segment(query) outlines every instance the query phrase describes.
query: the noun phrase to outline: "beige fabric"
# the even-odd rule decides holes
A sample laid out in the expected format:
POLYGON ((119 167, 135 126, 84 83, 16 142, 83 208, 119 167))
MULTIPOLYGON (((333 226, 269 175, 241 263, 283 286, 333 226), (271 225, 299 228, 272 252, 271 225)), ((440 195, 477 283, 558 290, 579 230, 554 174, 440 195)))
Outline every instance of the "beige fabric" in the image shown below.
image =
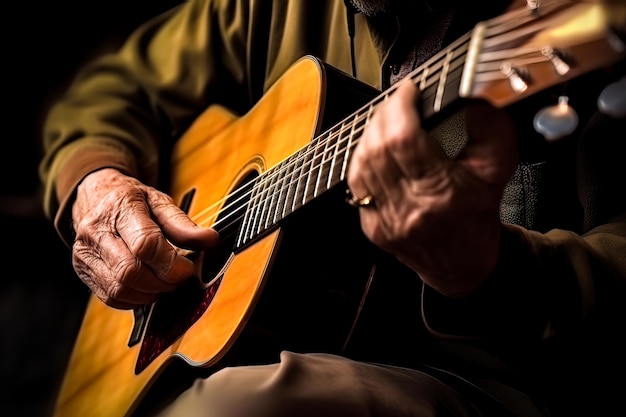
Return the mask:
POLYGON ((199 380, 176 401, 161 417, 343 417, 368 417, 381 416, 414 417, 456 416, 471 417, 480 415, 471 402, 459 393, 426 374, 403 368, 385 367, 353 361, 332 355, 320 354, 305 355, 288 352, 282 352, 279 364, 231 368, 227 368, 207 379, 199 380))

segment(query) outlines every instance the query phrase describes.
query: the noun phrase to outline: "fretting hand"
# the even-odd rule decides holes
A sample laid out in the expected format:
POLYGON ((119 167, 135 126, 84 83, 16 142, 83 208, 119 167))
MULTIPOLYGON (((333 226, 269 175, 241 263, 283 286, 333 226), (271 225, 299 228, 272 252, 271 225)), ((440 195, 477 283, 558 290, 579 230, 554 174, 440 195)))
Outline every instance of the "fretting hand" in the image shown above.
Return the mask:
POLYGON ((416 271, 426 283, 448 297, 462 297, 470 294, 479 286, 494 268, 498 257, 501 226, 499 218, 499 207, 504 187, 512 174, 517 162, 516 140, 510 120, 504 112, 494 108, 487 103, 472 103, 466 110, 468 141, 461 153, 454 159, 449 158, 436 140, 423 129, 416 105, 419 94, 417 87, 412 82, 403 82, 387 101, 379 105, 366 128, 353 155, 348 173, 348 185, 353 195, 362 199, 371 195, 373 204, 363 206, 359 209, 362 229, 371 241, 416 271))

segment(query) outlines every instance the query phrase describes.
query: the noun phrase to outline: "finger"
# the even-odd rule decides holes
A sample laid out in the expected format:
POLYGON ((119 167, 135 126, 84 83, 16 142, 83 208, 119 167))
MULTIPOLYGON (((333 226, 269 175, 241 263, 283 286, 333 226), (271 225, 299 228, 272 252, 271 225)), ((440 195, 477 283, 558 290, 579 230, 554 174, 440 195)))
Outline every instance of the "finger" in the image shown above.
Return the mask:
POLYGON ((418 108, 418 103, 420 92, 416 85, 412 82, 403 82, 392 96, 389 103, 394 106, 389 113, 389 134, 387 140, 388 151, 395 162, 403 177, 420 178, 425 176, 434 169, 438 168, 441 162, 448 163, 448 158, 440 144, 435 138, 424 130, 418 108))
POLYGON ((363 176, 367 165, 364 153, 359 148, 363 145, 361 141, 353 153, 348 169, 347 178, 347 183, 351 196, 349 197, 357 200, 361 199, 371 194, 364 182, 363 176))
POLYGON ((175 248, 165 237, 160 228, 149 216, 147 207, 136 207, 134 215, 122 216, 117 225, 117 231, 128 247, 131 253, 148 268, 153 272, 156 278, 170 284, 180 284, 193 275, 194 271, 194 266, 192 261, 178 253, 175 248))
POLYGON ((376 108, 374 113, 368 122, 356 148, 353 153, 348 172, 348 185, 353 195, 359 198, 362 198, 367 195, 375 195, 379 199, 382 187, 378 185, 374 173, 377 170, 384 170, 385 158, 385 148, 384 139, 388 129, 389 102, 384 102, 376 108))
POLYGON ((361 144, 361 157, 363 161, 362 180, 379 202, 386 200, 394 201, 401 187, 400 182, 408 176, 411 169, 416 166, 416 138, 420 132, 420 121, 415 104, 418 94, 418 90, 411 82, 402 84, 389 100, 381 104, 372 118, 361 144))
POLYGON ((136 258, 129 252, 125 244, 118 238, 103 239, 102 250, 95 250, 93 242, 77 237, 73 247, 73 262, 74 268, 78 275, 99 299, 106 304, 116 308, 128 308, 139 305, 148 304, 155 301, 157 296, 157 292, 148 293, 131 287, 126 284, 134 272, 128 270, 125 265, 137 264, 136 258))
POLYGON ((170 241, 179 247, 192 250, 207 250, 215 246, 219 240, 219 234, 213 229, 199 226, 190 219, 188 215, 172 202, 171 198, 161 193, 156 192, 148 194, 148 202, 152 214, 156 222, 170 241))
MULTIPOLYGON (((148 295, 155 295, 170 292, 176 289, 178 285, 176 282, 172 283, 158 276, 152 268, 133 254, 127 249, 128 256, 121 258, 118 253, 118 258, 115 263, 110 268, 112 272, 114 281, 119 283, 120 291, 129 291, 129 295, 136 292, 148 295)), ((108 256, 109 249, 104 249, 101 254, 102 257, 108 256)), ((114 245, 107 245, 107 248, 112 248, 114 245)), ((119 241, 122 239, 114 239, 119 241)))

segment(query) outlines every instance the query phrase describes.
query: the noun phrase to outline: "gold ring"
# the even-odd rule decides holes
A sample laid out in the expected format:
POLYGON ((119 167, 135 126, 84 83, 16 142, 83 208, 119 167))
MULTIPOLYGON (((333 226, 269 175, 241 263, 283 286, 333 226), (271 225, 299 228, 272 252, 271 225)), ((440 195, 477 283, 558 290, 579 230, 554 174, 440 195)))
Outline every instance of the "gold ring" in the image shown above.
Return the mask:
POLYGON ((348 196, 346 199, 347 203, 354 207, 361 208, 365 208, 374 206, 374 200, 373 196, 369 195, 369 194, 361 198, 356 197, 351 194, 350 190, 346 190, 348 196))

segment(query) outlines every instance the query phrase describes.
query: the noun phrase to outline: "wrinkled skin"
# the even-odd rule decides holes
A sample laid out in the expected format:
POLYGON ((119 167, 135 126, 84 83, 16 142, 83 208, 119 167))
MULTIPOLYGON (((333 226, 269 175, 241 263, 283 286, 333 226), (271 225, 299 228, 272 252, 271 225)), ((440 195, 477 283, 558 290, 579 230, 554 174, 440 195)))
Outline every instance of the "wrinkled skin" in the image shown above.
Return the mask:
POLYGON ((194 274, 193 261, 184 256, 187 252, 179 248, 198 251, 210 249, 218 240, 217 233, 211 229, 199 227, 165 194, 113 169, 102 169, 87 176, 79 186, 72 213, 76 236, 73 246, 73 265, 78 275, 90 288, 97 297, 110 306, 121 309, 127 309, 154 302, 160 293, 169 292, 194 274))
MULTIPOLYGON (((500 235, 499 202, 505 185, 516 164, 515 139, 506 115, 484 103, 469 107, 467 112, 469 143, 454 161, 446 156, 437 142, 424 131, 415 105, 419 92, 412 83, 406 82, 384 103, 379 105, 353 154, 348 173, 348 185, 355 196, 373 195, 375 206, 359 209, 362 229, 370 240, 415 270, 426 283, 449 297, 462 297, 472 293, 484 281, 497 262, 500 235)), ((132 308, 155 301, 161 293, 171 291, 194 274, 194 263, 185 256, 185 250, 206 251, 215 246, 219 238, 215 231, 195 225, 187 215, 177 207, 169 196, 113 169, 102 169, 87 176, 79 186, 72 213, 76 237, 73 247, 73 264, 78 275, 104 303, 122 309, 132 308)))
POLYGON ((348 185, 353 195, 360 198, 367 195, 374 196, 374 206, 359 208, 362 229, 367 237, 375 244, 394 255, 418 273, 426 283, 448 297, 457 298, 469 295, 481 285, 497 263, 501 226, 499 218, 499 206, 504 187, 512 174, 517 162, 516 140, 510 120, 505 113, 483 102, 471 104, 465 112, 469 141, 455 160, 446 156, 438 142, 421 127, 421 121, 415 105, 419 94, 417 87, 412 82, 403 82, 387 101, 378 106, 354 151, 348 173, 348 185))

